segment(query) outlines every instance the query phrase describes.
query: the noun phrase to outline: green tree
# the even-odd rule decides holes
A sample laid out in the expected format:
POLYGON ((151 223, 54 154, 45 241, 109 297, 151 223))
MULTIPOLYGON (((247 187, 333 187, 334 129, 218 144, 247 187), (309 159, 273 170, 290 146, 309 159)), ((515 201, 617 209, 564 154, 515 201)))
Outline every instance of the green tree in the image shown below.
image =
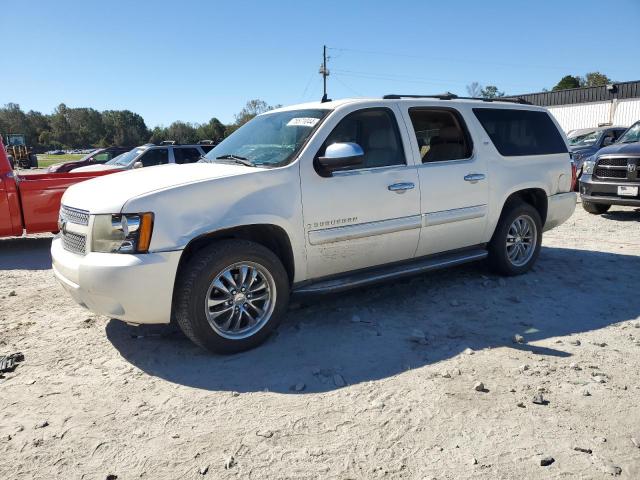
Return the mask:
POLYGON ((557 85, 554 86, 552 90, 555 91, 580 87, 580 78, 576 76, 566 75, 559 81, 557 85))
POLYGON ((103 138, 104 142, 109 145, 134 146, 145 143, 150 136, 150 133, 142 117, 137 114, 127 110, 109 110, 102 112, 102 118, 105 134, 103 138))
POLYGON ((608 84, 612 83, 612 80, 606 75, 600 72, 590 72, 586 74, 584 79, 582 79, 581 86, 589 87, 600 86, 604 86, 608 84))
POLYGON ((54 111, 51 117, 50 121, 52 136, 52 140, 66 147, 70 146, 73 142, 73 134, 71 130, 71 126, 68 119, 68 107, 62 102, 54 111))
POLYGON ((165 131, 166 138, 163 140, 172 140, 182 144, 190 144, 197 143, 198 139, 197 137, 196 128, 192 124, 180 121, 175 121, 165 131))
POLYGON ((482 88, 480 93, 483 98, 488 98, 492 99, 495 98, 504 97, 505 93, 503 91, 499 91, 497 86, 491 85, 486 86, 488 87, 482 88))
POLYGON ((225 126, 218 119, 214 117, 208 123, 199 125, 197 126, 196 133, 198 140, 212 140, 217 143, 225 137, 225 126))

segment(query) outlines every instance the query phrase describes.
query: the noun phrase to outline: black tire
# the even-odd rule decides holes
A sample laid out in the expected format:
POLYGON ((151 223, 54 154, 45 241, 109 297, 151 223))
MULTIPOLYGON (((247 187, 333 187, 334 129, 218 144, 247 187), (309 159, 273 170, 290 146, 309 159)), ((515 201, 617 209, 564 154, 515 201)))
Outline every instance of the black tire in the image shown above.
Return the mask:
POLYGON ((583 201, 582 204, 584 210, 591 214, 599 215, 606 213, 610 209, 611 205, 605 204, 601 204, 585 201, 583 201))
POLYGON ((542 236, 542 224, 540 216, 538 212, 532 205, 522 202, 514 202, 505 206, 493 236, 489 244, 488 249, 489 255, 488 259, 490 268, 494 271, 503 275, 511 276, 520 275, 529 271, 537 259, 540 251, 542 236), (509 258, 507 251, 507 235, 511 226, 516 219, 522 216, 529 217, 535 225, 536 232, 535 233, 536 244, 531 256, 523 265, 514 265, 509 258))
POLYGON ((173 317, 184 334, 196 344, 214 353, 230 354, 247 350, 255 347, 264 342, 279 324, 288 307, 290 288, 289 279, 285 269, 278 257, 271 250, 253 242, 242 240, 221 240, 197 252, 181 270, 176 281, 174 300, 173 317), (249 262, 259 265, 269 273, 274 281, 276 297, 275 305, 271 314, 261 328, 250 336, 240 339, 225 338, 210 325, 204 307, 209 288, 218 275, 230 266, 240 262, 249 262))

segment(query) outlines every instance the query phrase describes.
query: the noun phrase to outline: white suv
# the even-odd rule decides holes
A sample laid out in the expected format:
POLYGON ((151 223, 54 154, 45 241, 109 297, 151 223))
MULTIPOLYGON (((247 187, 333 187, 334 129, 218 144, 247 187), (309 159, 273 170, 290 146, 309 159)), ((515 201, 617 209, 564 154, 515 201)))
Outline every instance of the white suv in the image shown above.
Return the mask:
POLYGON ((109 175, 71 186, 62 199, 60 234, 51 244, 54 274, 77 302, 97 313, 135 324, 176 322, 193 342, 215 352, 235 352, 256 346, 272 332, 286 312, 290 294, 328 293, 486 258, 493 269, 508 276, 529 271, 539 254, 542 232, 561 224, 573 214, 577 195, 571 191, 572 174, 566 138, 546 109, 521 104, 441 97, 405 97, 392 95, 379 99, 359 99, 307 104, 278 109, 258 116, 210 151, 202 162, 188 165, 167 165, 109 175))

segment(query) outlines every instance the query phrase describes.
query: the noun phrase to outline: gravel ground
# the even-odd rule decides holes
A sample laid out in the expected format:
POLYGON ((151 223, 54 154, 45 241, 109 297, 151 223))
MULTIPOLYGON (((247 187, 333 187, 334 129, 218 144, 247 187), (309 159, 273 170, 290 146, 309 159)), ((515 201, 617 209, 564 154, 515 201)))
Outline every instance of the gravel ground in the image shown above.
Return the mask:
POLYGON ((235 478, 436 479, 640 478, 640 260, 640 211, 620 207, 601 217, 588 215, 579 207, 569 222, 545 235, 540 260, 532 273, 505 280, 491 275, 481 263, 293 306, 278 333, 257 350, 227 357, 206 354, 169 327, 130 327, 76 307, 54 280, 48 252, 50 237, 0 240, 0 353, 23 351, 26 360, 0 380, 0 479, 64 478, 103 479, 235 478))

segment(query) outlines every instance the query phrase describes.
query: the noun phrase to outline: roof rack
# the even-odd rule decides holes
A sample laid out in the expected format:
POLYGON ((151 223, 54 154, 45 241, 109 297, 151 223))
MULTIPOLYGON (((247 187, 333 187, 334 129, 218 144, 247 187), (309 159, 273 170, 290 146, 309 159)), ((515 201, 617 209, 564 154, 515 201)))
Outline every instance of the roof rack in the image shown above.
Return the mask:
POLYGON ((212 140, 205 139, 203 140, 198 141, 199 146, 200 145, 214 145, 214 141, 212 140))
POLYGON ((430 98, 444 100, 462 99, 467 100, 474 100, 488 102, 504 102, 531 105, 531 103, 521 98, 508 98, 498 97, 494 98, 472 97, 461 97, 449 92, 442 93, 444 94, 426 95, 411 95, 389 94, 383 96, 383 99, 394 99, 394 100, 406 98, 430 98))
POLYGON ((171 140, 160 141, 159 145, 176 145, 176 141, 172 140, 171 140))

